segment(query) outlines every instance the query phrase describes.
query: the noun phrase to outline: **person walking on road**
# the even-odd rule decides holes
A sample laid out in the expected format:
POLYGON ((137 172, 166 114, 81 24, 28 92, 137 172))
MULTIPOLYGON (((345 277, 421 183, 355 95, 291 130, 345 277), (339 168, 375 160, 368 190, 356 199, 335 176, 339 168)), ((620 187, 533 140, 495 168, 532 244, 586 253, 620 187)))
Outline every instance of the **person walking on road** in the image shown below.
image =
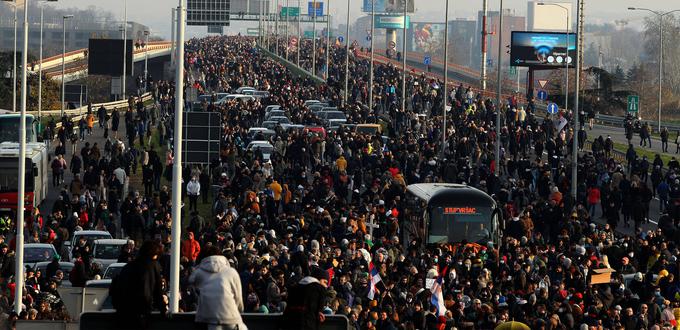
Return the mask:
POLYGON ((163 294, 162 286, 161 267, 157 260, 163 250, 162 245, 154 241, 145 241, 139 250, 137 258, 124 266, 120 273, 112 282, 109 293, 112 299, 112 303, 118 315, 118 320, 125 329, 145 329, 149 327, 149 320, 152 310, 157 309, 164 315, 167 310, 168 297, 163 294))
POLYGON ((234 269, 216 246, 212 245, 206 248, 198 266, 189 278, 189 283, 195 286, 198 292, 198 305, 195 318, 196 323, 207 324, 207 329, 212 330, 248 330, 240 315, 244 310, 244 305, 241 281, 238 272, 234 269))
POLYGON ((668 152, 668 144, 669 132, 667 128, 668 127, 663 127, 660 133, 661 140, 662 144, 662 151, 664 152, 668 152))
POLYGON ((187 185, 186 190, 187 190, 187 194, 189 197, 189 208, 190 212, 191 210, 196 211, 197 209, 197 201, 200 194, 201 186, 201 185, 198 181, 197 177, 193 176, 191 180, 187 185))

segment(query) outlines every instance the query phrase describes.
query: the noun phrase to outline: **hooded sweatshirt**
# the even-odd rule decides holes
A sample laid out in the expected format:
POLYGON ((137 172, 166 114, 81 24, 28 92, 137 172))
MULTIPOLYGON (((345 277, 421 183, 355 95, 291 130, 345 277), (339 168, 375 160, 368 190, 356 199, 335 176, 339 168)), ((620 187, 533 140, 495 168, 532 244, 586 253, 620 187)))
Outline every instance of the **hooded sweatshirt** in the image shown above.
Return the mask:
POLYGON ((196 322, 212 324, 239 325, 239 330, 247 329, 241 318, 240 314, 244 309, 242 290, 239 274, 229 264, 226 258, 220 255, 205 257, 190 277, 189 282, 195 286, 199 292, 199 297, 198 306, 196 314, 196 322))

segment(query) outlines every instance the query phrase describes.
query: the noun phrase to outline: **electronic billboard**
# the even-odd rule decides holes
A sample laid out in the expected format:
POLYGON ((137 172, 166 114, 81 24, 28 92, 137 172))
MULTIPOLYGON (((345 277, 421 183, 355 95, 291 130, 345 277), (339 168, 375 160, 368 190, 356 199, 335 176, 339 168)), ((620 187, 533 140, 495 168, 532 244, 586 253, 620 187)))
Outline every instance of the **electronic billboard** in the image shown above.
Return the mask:
POLYGON ((549 32, 513 31, 511 38, 511 49, 510 54, 511 62, 511 66, 549 68, 556 68, 568 66, 572 68, 575 67, 576 51, 576 34, 568 34, 568 53, 566 47, 567 33, 549 32))
MULTIPOLYGON (((363 12, 372 12, 373 6, 375 4, 375 13, 404 13, 404 0, 364 0, 362 8, 363 12)), ((408 13, 413 13, 415 9, 414 4, 414 0, 407 0, 406 8, 408 13)))

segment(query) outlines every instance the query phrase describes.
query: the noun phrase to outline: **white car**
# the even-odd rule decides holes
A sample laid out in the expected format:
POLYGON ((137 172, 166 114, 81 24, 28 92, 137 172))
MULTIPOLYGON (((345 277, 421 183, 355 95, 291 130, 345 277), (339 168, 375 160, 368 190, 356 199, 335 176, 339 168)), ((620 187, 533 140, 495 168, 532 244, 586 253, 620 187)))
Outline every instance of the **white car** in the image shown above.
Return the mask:
POLYGON ((82 231, 77 231, 73 233, 72 240, 64 242, 64 246, 68 247, 69 256, 68 254, 69 260, 73 260, 72 250, 82 237, 85 238, 87 242, 91 242, 98 239, 109 239, 113 238, 111 234, 107 231, 85 230, 80 230, 82 231))
POLYGON ((262 152, 263 158, 266 162, 267 161, 269 160, 274 149, 274 148, 269 142, 265 141, 253 141, 248 144, 248 145, 246 149, 253 152, 253 153, 258 149, 262 152))
POLYGON ((256 91, 256 88, 248 86, 243 86, 236 89, 236 93, 238 94, 242 94, 244 91, 253 90, 251 91, 256 91))
POLYGON ((92 254, 95 262, 101 264, 101 269, 106 269, 110 265, 117 262, 120 255, 123 247, 128 244, 128 240, 124 239, 98 239, 94 241, 92 250, 92 254))
POLYGON ((24 251, 23 260, 25 264, 35 268, 36 264, 40 262, 51 262, 54 256, 58 254, 56 249, 53 244, 41 243, 30 243, 24 245, 24 251))
POLYGON ((103 279, 112 279, 118 275, 126 264, 127 263, 117 263, 117 262, 109 265, 106 269, 102 278, 103 279))

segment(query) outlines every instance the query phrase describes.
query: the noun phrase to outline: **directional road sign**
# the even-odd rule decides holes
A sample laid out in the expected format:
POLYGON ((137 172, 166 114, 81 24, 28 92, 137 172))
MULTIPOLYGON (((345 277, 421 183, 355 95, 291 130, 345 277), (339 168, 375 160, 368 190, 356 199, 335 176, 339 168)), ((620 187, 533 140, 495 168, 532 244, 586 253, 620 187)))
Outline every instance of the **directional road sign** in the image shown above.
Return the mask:
POLYGON ((639 96, 637 95, 629 95, 627 98, 628 103, 627 108, 627 112, 631 113, 635 113, 639 112, 639 96))
POLYGON ((559 107, 554 103, 550 103, 547 107, 547 112, 550 114, 554 114, 558 113, 559 109, 559 107))
POLYGON ((537 98, 540 100, 546 100, 548 95, 546 91, 544 90, 539 90, 537 93, 537 98))
POLYGON ((427 55, 423 57, 425 58, 424 59, 423 61, 424 65, 430 65, 431 63, 431 56, 427 55))

